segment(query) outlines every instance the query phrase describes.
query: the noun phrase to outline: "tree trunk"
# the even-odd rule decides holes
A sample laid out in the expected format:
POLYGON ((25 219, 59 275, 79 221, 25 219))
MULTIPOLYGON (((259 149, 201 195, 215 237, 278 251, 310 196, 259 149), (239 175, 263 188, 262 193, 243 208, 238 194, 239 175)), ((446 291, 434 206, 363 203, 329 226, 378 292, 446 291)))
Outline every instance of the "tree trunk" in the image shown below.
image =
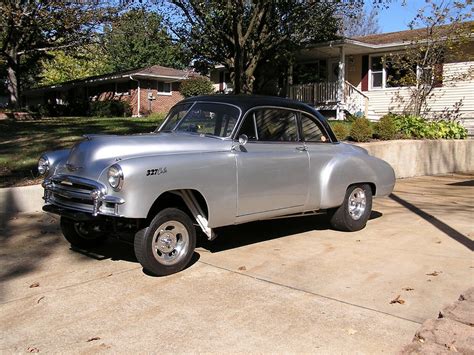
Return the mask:
POLYGON ((18 108, 19 104, 19 96, 18 77, 19 61, 19 57, 17 53, 17 48, 11 48, 7 53, 6 60, 7 58, 7 88, 9 95, 9 106, 13 108, 18 108))

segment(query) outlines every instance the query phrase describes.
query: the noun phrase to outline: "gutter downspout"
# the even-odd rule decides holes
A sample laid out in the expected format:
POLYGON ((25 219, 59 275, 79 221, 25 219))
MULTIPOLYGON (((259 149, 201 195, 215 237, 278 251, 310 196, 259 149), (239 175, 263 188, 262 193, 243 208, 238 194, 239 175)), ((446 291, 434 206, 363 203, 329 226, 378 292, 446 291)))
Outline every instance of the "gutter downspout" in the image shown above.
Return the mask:
POLYGON ((137 83, 137 97, 138 95, 137 102, 137 115, 134 117, 141 117, 140 111, 141 105, 141 94, 140 81, 136 79, 133 78, 132 75, 129 75, 129 77, 132 81, 136 81, 137 83))

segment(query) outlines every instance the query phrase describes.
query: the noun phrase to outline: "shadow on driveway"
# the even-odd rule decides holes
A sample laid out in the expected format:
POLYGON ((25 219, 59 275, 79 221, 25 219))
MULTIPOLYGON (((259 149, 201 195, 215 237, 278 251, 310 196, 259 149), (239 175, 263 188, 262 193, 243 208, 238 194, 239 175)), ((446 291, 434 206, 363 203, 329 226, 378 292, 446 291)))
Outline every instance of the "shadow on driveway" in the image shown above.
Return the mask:
POLYGON ((447 235, 454 240, 463 245, 467 248, 472 251, 474 250, 474 242, 466 236, 440 220, 433 216, 425 212, 419 208, 402 198, 392 193, 389 197, 394 201, 398 203, 412 212, 416 214, 422 218, 447 235))

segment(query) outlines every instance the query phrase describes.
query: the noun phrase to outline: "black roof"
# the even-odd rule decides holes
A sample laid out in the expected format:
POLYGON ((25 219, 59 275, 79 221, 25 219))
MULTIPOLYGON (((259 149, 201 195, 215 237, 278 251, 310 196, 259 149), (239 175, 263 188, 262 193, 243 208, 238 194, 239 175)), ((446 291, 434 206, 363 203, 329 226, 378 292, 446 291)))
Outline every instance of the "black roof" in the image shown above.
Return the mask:
POLYGON ((253 95, 232 95, 214 94, 216 95, 196 96, 188 98, 180 102, 181 103, 201 101, 202 102, 218 102, 230 104, 240 107, 243 113, 254 107, 263 106, 269 106, 284 107, 299 110, 310 114, 317 117, 322 124, 323 124, 330 135, 333 141, 337 141, 337 140, 325 117, 312 107, 302 102, 286 98, 273 96, 253 95))
POLYGON ((230 95, 216 94, 214 95, 196 96, 185 99, 183 102, 206 101, 227 103, 235 105, 239 107, 244 111, 257 106, 279 106, 291 108, 314 113, 314 109, 308 105, 298 101, 290 99, 274 96, 252 95, 247 95, 243 94, 239 95, 230 95))

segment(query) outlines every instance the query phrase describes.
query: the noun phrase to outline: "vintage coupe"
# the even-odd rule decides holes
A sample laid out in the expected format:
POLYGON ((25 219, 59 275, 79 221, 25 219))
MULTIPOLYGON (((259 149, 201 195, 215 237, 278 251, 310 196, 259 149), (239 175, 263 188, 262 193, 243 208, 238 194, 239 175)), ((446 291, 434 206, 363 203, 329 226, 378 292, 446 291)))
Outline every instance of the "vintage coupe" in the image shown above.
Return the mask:
POLYGON ((173 107, 161 127, 152 133, 125 136, 103 135, 89 135, 70 149, 46 153, 39 160, 38 169, 44 176, 44 210, 61 216, 60 224, 65 238, 75 247, 94 246, 108 236, 122 238, 132 236, 137 259, 147 271, 157 275, 166 275, 180 271, 190 262, 196 243, 196 225, 211 240, 215 238, 218 227, 266 219, 327 213, 334 228, 346 231, 355 231, 364 228, 371 212, 373 197, 391 194, 395 181, 394 171, 388 163, 368 155, 364 149, 350 144, 339 143, 325 119, 320 113, 303 103, 275 97, 214 95, 185 99, 173 107))

